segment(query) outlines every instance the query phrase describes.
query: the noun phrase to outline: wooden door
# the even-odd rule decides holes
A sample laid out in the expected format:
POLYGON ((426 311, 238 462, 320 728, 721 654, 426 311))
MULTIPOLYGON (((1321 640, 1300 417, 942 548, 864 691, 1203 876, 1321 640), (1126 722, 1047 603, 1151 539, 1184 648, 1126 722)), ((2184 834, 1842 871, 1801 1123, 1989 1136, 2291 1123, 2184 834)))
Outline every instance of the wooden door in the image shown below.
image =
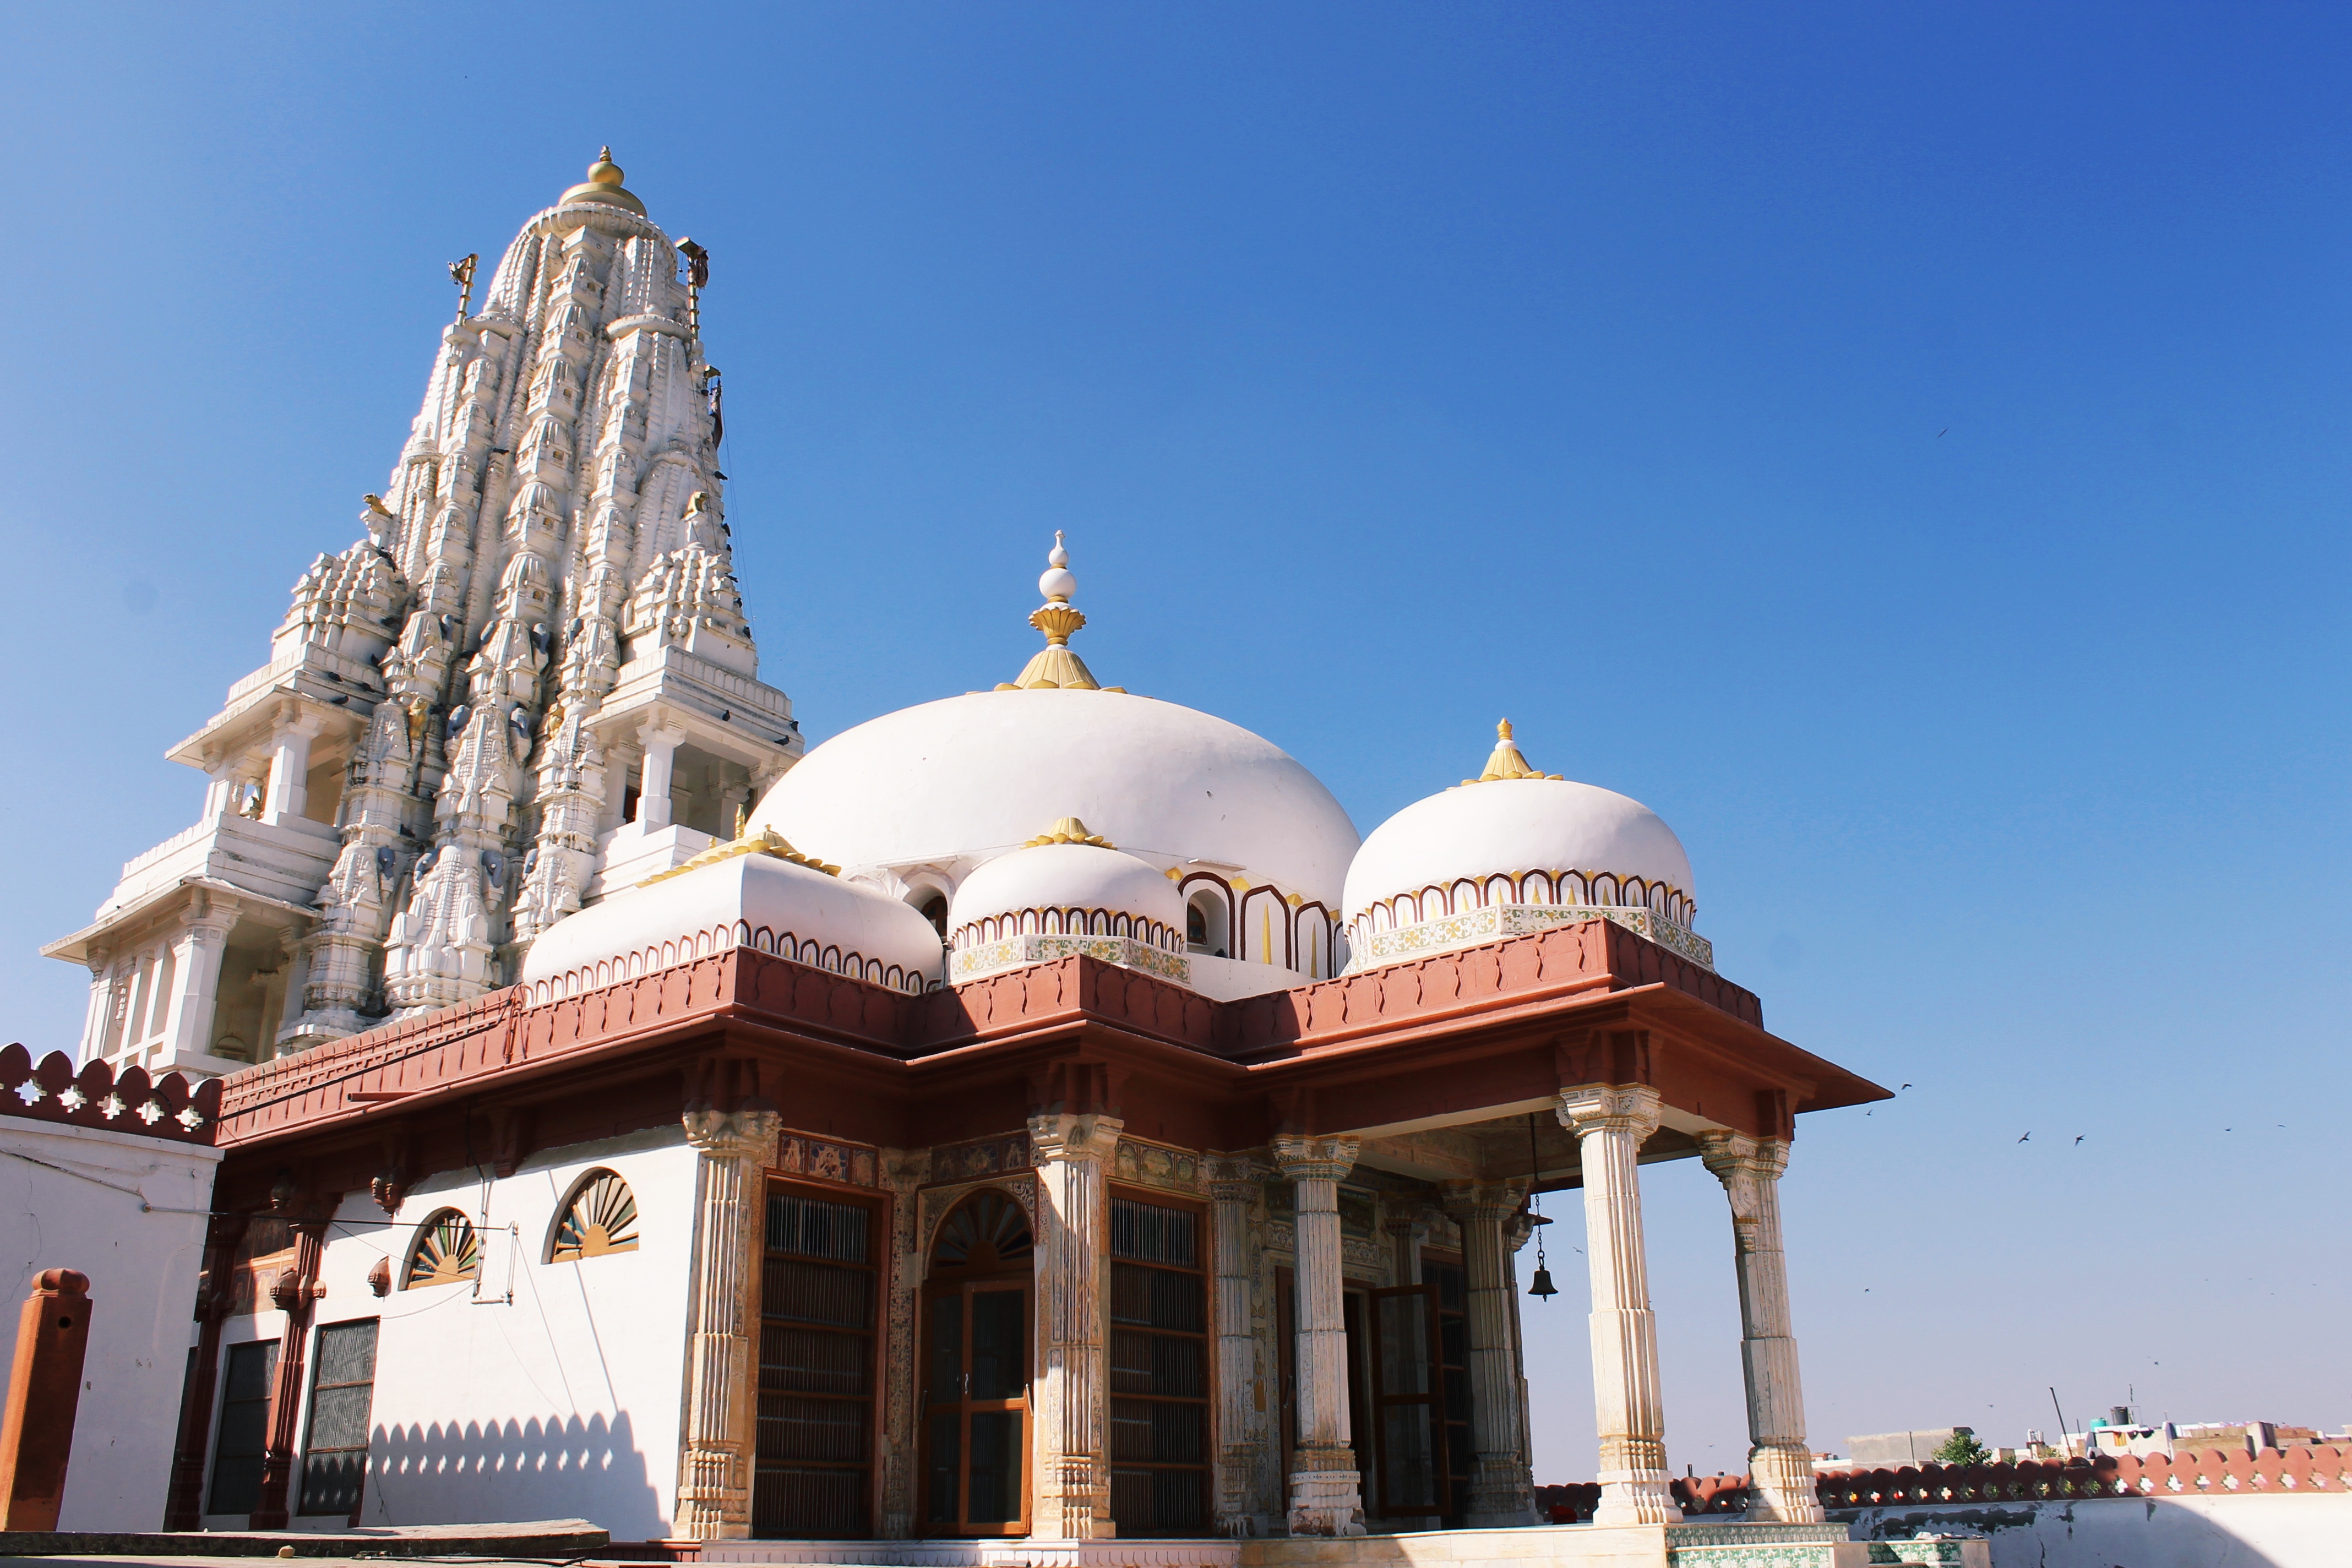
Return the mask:
POLYGON ((1369 1291, 1373 1331, 1371 1426, 1377 1473, 1377 1516, 1390 1520, 1445 1515, 1451 1511, 1442 1447, 1446 1429, 1436 1289, 1423 1284, 1369 1291))
POLYGON ((1026 1279, 993 1279, 939 1285, 927 1292, 924 1352, 924 1494, 927 1528, 933 1534, 1021 1536, 1029 1532, 1029 1392, 1031 1298, 1026 1279))

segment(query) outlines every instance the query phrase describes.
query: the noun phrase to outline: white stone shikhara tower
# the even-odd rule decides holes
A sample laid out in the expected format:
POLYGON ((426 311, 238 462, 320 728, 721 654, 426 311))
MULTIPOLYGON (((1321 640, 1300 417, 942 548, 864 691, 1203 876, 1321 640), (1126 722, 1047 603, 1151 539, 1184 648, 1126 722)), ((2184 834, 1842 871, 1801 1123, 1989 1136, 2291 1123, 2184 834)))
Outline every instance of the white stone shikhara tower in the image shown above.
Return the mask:
POLYGON ((607 153, 554 205, 528 222, 500 259, 481 310, 446 327, 422 406, 384 494, 365 498, 365 539, 305 572, 266 668, 235 685, 224 710, 169 753, 213 779, 197 826, 133 861, 94 925, 44 950, 89 966, 94 986, 82 1054, 212 1074, 503 985, 535 936, 585 904, 684 860, 722 834, 803 749, 787 698, 756 679, 757 654, 733 575, 718 459, 718 379, 698 335, 701 247, 672 240, 648 218, 607 153))

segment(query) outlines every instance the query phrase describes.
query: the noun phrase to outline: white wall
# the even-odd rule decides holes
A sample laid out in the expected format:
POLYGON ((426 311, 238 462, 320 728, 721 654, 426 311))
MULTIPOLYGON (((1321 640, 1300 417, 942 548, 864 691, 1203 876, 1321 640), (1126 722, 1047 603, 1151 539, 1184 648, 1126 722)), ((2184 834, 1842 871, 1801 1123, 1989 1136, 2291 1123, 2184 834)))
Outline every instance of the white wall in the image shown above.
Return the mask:
POLYGON ((1968 1504, 1864 1510, 1853 1517, 1852 1534, 1855 1541, 1906 1540, 1922 1529, 1981 1533, 1990 1538, 1993 1568, 2338 1568, 2352 1558, 2352 1493, 2299 1495, 2241 1495, 1968 1504))
MULTIPOLYGON (((445 1173, 407 1195, 392 1222, 365 1193, 345 1200, 327 1244, 316 1325, 381 1318, 362 1524, 372 1526, 588 1518, 622 1541, 666 1537, 674 1511, 697 1156, 676 1127, 542 1152, 505 1180, 482 1184, 472 1171, 445 1173), (402 1290, 396 1287, 419 1225, 444 1206, 465 1210, 480 1234, 519 1226, 510 1304, 502 1300, 505 1272, 494 1263, 486 1271, 484 1300, 465 1284, 402 1290), (639 1208, 638 1250, 570 1263, 541 1263, 559 1209, 579 1175, 603 1166, 628 1181, 639 1208), (366 1280, 379 1258, 388 1258, 396 1288, 379 1300, 366 1280)), ((223 1345, 281 1333, 283 1315, 271 1310, 228 1322, 223 1345)), ((339 1529, 340 1519, 299 1519, 302 1529, 339 1529)), ((307 1439, 310 1358, 298 1433, 307 1439)), ((207 1518, 211 1528, 241 1526, 239 1518, 207 1518)), ((289 1506, 299 1507, 299 1462, 289 1506)))
POLYGON ((94 1305, 59 1527, 68 1530, 155 1531, 163 1524, 206 1219, 218 1153, 211 1149, 95 1129, 0 1117, 0 1258, 9 1270, 0 1308, 0 1392, 11 1374, 19 1310, 40 1270, 67 1267, 87 1275, 94 1305))

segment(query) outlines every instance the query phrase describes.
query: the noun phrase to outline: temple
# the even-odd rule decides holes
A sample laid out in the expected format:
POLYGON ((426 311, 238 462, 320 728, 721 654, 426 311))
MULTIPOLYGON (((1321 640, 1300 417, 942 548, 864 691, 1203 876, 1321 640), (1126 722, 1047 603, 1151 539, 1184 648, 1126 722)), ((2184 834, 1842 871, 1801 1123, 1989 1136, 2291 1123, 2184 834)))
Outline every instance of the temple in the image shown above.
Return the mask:
POLYGON ((655 228, 607 156, 509 247, 482 309, 448 328, 410 442, 361 543, 310 568, 267 666, 173 755, 211 778, 197 827, 133 862, 96 924, 48 950, 90 968, 89 1059, 217 1074, 220 1153, 167 1526, 177 1529, 584 1518, 677 1558, 738 1562, 1232 1567, 1544 1557, 1620 1563, 1862 1563, 1815 1500, 1776 1197, 1800 1114, 1884 1098, 1880 1088, 1768 1032, 1758 997, 1717 973, 1680 841, 1636 801, 1532 765, 1506 723, 1485 763, 1431 747, 1429 795, 1361 837, 1332 794, 1277 746, 1215 717, 1101 683, 1072 644, 1086 624, 1066 542, 1056 537, 1030 619, 1045 644, 1010 680, 947 648, 969 691, 870 720, 803 753, 783 695, 761 684, 729 559, 694 247, 655 228), (1748 1519, 1684 1522, 1674 1503, 1641 1210, 1644 1164, 1698 1158, 1725 1188, 1752 1438, 1748 1519), (1557 1287, 1521 1264, 1546 1193, 1583 1199, 1601 1498, 1591 1520, 1560 1527, 1535 1514, 1520 1302, 1557 1287))

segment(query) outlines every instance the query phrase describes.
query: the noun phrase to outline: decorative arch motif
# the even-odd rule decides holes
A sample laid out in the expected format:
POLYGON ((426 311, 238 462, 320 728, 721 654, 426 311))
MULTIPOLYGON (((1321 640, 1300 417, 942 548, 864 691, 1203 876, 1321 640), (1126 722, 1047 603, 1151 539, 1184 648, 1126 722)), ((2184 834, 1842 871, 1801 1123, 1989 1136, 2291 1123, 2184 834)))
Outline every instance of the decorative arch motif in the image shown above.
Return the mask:
POLYGON ((941 1223, 932 1243, 930 1262, 933 1269, 1025 1266, 1034 1255, 1034 1235, 1028 1215, 1013 1194, 999 1187, 982 1187, 957 1204, 941 1223))
POLYGON ((426 1288, 470 1281, 478 1277, 481 1249, 474 1228, 465 1215, 455 1208, 444 1208, 430 1215, 420 1226, 412 1243, 402 1276, 402 1289, 426 1288))
POLYGON ((592 1170, 577 1182, 551 1232, 546 1256, 549 1262, 578 1262, 587 1258, 637 1250, 639 1244, 638 1213, 632 1190, 625 1179, 608 1169, 592 1170))

